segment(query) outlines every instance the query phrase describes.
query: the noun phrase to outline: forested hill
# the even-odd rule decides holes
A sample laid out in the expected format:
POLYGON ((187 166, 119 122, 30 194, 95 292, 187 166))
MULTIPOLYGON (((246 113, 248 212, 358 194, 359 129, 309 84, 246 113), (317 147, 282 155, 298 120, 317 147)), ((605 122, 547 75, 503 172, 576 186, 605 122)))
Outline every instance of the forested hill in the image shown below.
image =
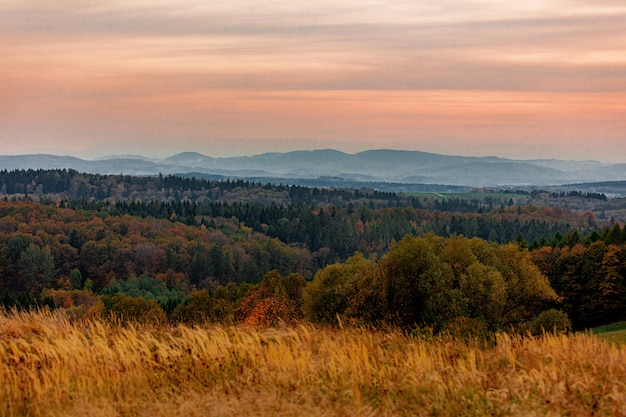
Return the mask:
POLYGON ((406 184, 450 184, 458 186, 506 186, 528 184, 537 186, 626 179, 626 164, 605 164, 595 161, 517 160, 494 157, 471 157, 444 155, 416 151, 374 150, 353 154, 327 149, 323 150, 271 153, 241 157, 216 158, 192 152, 186 152, 161 160, 150 159, 138 156, 114 156, 93 161, 83 160, 78 158, 47 155, 0 156, 0 165, 8 169, 44 169, 69 168, 84 172, 109 174, 156 175, 160 172, 167 174, 187 174, 191 172, 234 178, 265 178, 271 181, 283 179, 292 180, 316 180, 322 177, 331 177, 364 183, 368 182, 406 184))
MULTIPOLYGON (((203 314, 232 316, 235 306, 245 310, 244 295, 253 287, 261 294, 288 294, 307 280, 322 279, 341 263, 350 277, 350 260, 357 254, 365 259, 387 259, 407 235, 429 237, 416 245, 433 244, 428 256, 441 257, 439 244, 432 237, 457 239, 480 238, 497 254, 499 243, 523 254, 526 247, 533 249, 533 259, 565 300, 563 306, 578 324, 597 323, 614 316, 621 302, 608 296, 613 306, 602 309, 593 308, 593 295, 608 285, 620 294, 626 293, 602 276, 587 277, 587 263, 612 271, 610 277, 626 276, 622 269, 626 231, 615 220, 623 209, 618 201, 596 193, 478 190, 471 194, 458 196, 398 194, 365 189, 313 188, 232 181, 218 181, 170 176, 144 177, 84 174, 65 170, 0 172, 0 190, 4 196, 0 206, 0 303, 6 305, 24 304, 51 294, 57 297, 55 304, 82 303, 82 297, 103 296, 103 301, 118 302, 108 297, 116 294, 158 300, 160 308, 173 318, 175 309, 187 319, 198 312, 180 313, 199 296, 212 312, 203 314), (270 289, 249 286, 269 280, 293 289, 270 289), (577 311, 580 296, 591 313, 577 311), (198 296, 196 290, 211 291, 198 296), (220 289, 229 284, 229 292, 220 289)), ((335 306, 337 314, 363 318, 352 309, 376 294, 356 292, 335 306)), ((450 297, 457 297, 465 272, 456 269, 453 257, 440 265, 458 272, 458 281, 447 282, 450 297)), ((479 277, 493 278, 490 268, 502 268, 496 260, 485 258, 479 277)), ((289 301, 287 310, 300 317, 304 314, 301 302, 289 301)), ((480 259, 485 243, 469 245, 480 259)), ((309 290, 326 291, 317 284, 309 290)), ((443 273, 429 270, 433 278, 443 273)), ((385 312, 393 303, 380 306, 385 312)))
POLYGON ((314 253, 322 251, 330 262, 345 259, 356 251, 378 254, 394 240, 399 240, 407 234, 419 235, 431 232, 441 236, 456 234, 481 238, 502 243, 522 239, 530 244, 548 240, 556 235, 567 236, 575 232, 583 237, 621 220, 624 203, 621 199, 608 200, 601 194, 529 192, 477 192, 472 194, 445 197, 440 194, 402 194, 365 189, 325 188, 254 183, 238 180, 221 181, 173 176, 139 177, 112 175, 85 174, 70 170, 28 170, 24 171, 0 171, 0 193, 9 198, 27 197, 74 209, 92 209, 112 215, 128 215, 180 221, 188 225, 212 224, 215 218, 225 218, 286 243, 304 245, 314 253))
MULTIPOLYGON (((150 200, 167 201, 217 201, 230 203, 239 201, 284 204, 295 204, 303 202, 309 205, 332 203, 341 205, 343 201, 357 203, 364 201, 373 202, 378 205, 401 204, 400 197, 394 193, 377 191, 370 189, 335 189, 288 185, 276 185, 238 180, 197 178, 192 176, 157 175, 152 177, 142 176, 88 174, 73 170, 30 170, 0 171, 0 195, 25 194, 38 197, 55 197, 80 200, 113 202, 118 201, 150 200)), ((410 203, 404 199, 403 204, 410 203)))
POLYGON ((51 296, 56 307, 77 307, 82 315, 101 296, 105 308, 128 317, 153 317, 158 311, 174 320, 263 320, 294 320, 306 314, 312 321, 332 321, 337 315, 373 322, 389 320, 408 327, 412 324, 444 326, 446 318, 470 317, 497 329, 509 302, 499 296, 517 288, 511 285, 518 279, 532 279, 549 295, 546 276, 556 292, 547 300, 535 299, 534 287, 519 287, 526 293, 511 293, 512 317, 503 323, 521 325, 549 307, 563 307, 579 327, 620 318, 626 289, 623 285, 626 231, 617 225, 584 240, 579 233, 556 234, 545 246, 530 253, 524 250, 524 241, 501 246, 484 240, 453 236, 449 240, 427 233, 423 239, 399 238, 396 244, 391 234, 404 235, 396 226, 436 223, 444 219, 409 209, 353 210, 331 208, 312 210, 312 217, 291 220, 281 217, 280 224, 316 222, 314 227, 302 227, 326 245, 315 250, 302 243, 288 243, 253 230, 235 217, 207 216, 197 225, 187 225, 173 218, 120 214, 111 206, 99 209, 71 208, 63 201, 57 206, 26 201, 0 202, 0 305, 22 305, 51 296), (345 247, 352 241, 346 237, 356 238, 358 249, 371 256, 356 255, 345 247), (302 292, 305 286, 311 298, 303 305, 302 292), (462 301, 469 295, 481 297, 462 301), (424 305, 421 296, 431 301, 424 305))
POLYGON ((606 195, 593 191, 595 188, 610 191, 625 185, 619 182, 591 184, 583 184, 559 187, 547 187, 545 192, 539 189, 523 188, 499 190, 486 188, 476 189, 471 197, 466 196, 473 190, 465 187, 432 188, 426 185, 408 187, 406 192, 387 192, 373 187, 342 187, 329 178, 325 187, 305 185, 285 184, 279 180, 272 182, 233 180, 199 174, 144 176, 90 174, 68 169, 33 169, 8 171, 0 170, 0 196, 29 196, 37 198, 56 198, 111 202, 141 200, 176 201, 180 200, 233 202, 256 202, 292 205, 302 203, 312 206, 331 204, 342 207, 365 205, 372 208, 412 206, 445 211, 464 211, 489 210, 502 205, 542 205, 594 212, 619 210, 626 207, 626 198, 613 198, 610 204, 598 204, 598 200, 606 202, 606 195), (451 197, 445 199, 441 192, 451 197))

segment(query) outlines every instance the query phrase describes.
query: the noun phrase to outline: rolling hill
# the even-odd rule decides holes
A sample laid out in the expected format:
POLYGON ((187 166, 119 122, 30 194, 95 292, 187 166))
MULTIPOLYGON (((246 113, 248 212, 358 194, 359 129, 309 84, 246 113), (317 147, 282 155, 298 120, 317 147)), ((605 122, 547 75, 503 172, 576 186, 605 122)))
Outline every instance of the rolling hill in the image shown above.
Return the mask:
POLYGON ((474 187, 513 186, 546 186, 577 183, 626 180, 626 164, 604 164, 594 161, 530 160, 516 160, 489 156, 485 157, 452 156, 415 151, 373 150, 353 154, 328 149, 322 150, 267 153, 251 156, 216 158, 194 152, 180 153, 161 160, 156 160, 138 156, 111 156, 95 160, 86 160, 68 156, 40 155, 0 156, 0 169, 38 169, 67 168, 89 173, 138 175, 181 174, 195 173, 233 178, 276 180, 285 181, 334 177, 363 183, 374 182, 464 185, 474 187))

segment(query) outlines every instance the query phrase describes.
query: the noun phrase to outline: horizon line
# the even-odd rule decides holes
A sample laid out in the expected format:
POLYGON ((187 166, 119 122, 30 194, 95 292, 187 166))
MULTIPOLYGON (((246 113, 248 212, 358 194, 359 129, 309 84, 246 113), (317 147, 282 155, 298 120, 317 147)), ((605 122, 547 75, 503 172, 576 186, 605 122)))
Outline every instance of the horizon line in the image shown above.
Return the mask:
POLYGON ((273 151, 225 156, 212 156, 199 151, 190 150, 178 152, 165 157, 149 156, 136 153, 116 153, 104 155, 93 158, 78 155, 82 152, 68 153, 59 150, 39 151, 20 153, 12 153, 0 154, 0 157, 54 156, 55 157, 65 157, 78 159, 93 162, 112 159, 142 159, 161 162, 167 159, 184 154, 195 154, 205 157, 215 159, 223 159, 246 158, 275 154, 283 155, 295 153, 308 152, 321 152, 330 151, 352 156, 370 152, 386 152, 409 153, 416 153, 439 156, 467 158, 490 159, 489 158, 510 161, 552 161, 575 162, 592 162, 607 165, 617 165, 626 163, 626 162, 606 162, 595 159, 561 159, 553 157, 518 158, 506 157, 494 155, 469 155, 441 153, 407 149, 377 148, 367 149, 356 152, 348 152, 333 148, 317 148, 315 149, 300 149, 285 151, 273 151))

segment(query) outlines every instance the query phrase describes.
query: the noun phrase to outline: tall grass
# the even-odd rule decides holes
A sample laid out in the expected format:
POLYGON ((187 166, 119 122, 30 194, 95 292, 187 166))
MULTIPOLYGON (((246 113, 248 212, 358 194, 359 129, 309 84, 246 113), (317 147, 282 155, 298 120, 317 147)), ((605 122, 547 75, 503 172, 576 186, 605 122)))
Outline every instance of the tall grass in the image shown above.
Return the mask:
POLYGON ((98 320, 76 323, 70 322, 62 313, 41 311, 36 313, 0 313, 0 414, 8 416, 209 416, 260 415, 283 416, 322 415, 332 416, 511 415, 623 415, 626 405, 626 351, 589 335, 546 335, 540 338, 526 338, 498 335, 494 344, 487 347, 448 339, 414 339, 399 332, 324 328, 309 326, 279 329, 262 329, 238 327, 173 327, 123 326, 98 320))

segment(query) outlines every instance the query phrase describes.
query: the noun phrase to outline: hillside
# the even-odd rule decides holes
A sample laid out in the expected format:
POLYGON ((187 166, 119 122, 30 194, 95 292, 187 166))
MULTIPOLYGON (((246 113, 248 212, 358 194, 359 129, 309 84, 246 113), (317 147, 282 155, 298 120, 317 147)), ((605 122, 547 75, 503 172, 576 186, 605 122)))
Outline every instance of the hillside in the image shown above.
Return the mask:
POLYGON ((270 153, 241 157, 214 158, 194 152, 185 152, 160 160, 152 160, 139 156, 109 157, 92 161, 66 156, 40 155, 0 156, 0 168, 8 170, 19 169, 45 169, 66 168, 89 173, 143 175, 198 173, 208 175, 218 175, 227 178, 255 178, 273 181, 293 182, 331 177, 365 184, 378 182, 397 183, 440 184, 477 187, 494 186, 544 186, 579 183, 626 180, 626 164, 604 164, 592 161, 530 160, 516 160, 493 157, 469 157, 444 155, 413 151, 375 150, 349 154, 334 150, 316 150, 281 153, 270 153))
MULTIPOLYGON (((423 316, 430 327, 458 314, 477 315, 492 325, 507 315, 493 313, 497 303, 489 302, 489 312, 470 302, 483 291, 472 281, 486 279, 502 291, 502 280, 510 280, 509 271, 520 270, 527 277, 536 275, 531 264, 502 268, 506 259, 521 261, 519 249, 531 248, 533 259, 561 297, 560 306, 578 327, 619 320, 624 289, 617 285, 610 293, 619 295, 616 300, 601 291, 612 284, 601 277, 625 276, 625 272, 612 266, 623 264, 626 230, 611 218, 619 211, 606 211, 604 220, 588 212, 569 209, 616 204, 621 199, 608 199, 600 194, 532 192, 475 192, 464 197, 422 196, 378 192, 370 189, 313 188, 229 181, 212 181, 169 176, 145 177, 86 174, 64 170, 0 172, 0 190, 4 195, 0 204, 0 303, 10 307, 52 297, 56 306, 74 306, 86 297, 85 289, 99 294, 108 310, 137 314, 136 297, 152 299, 151 313, 167 314, 170 320, 199 317, 229 320, 265 317, 256 308, 302 317, 305 312, 299 300, 285 310, 272 299, 258 306, 242 300, 250 284, 268 281, 255 294, 291 294, 289 290, 269 291, 285 278, 285 288, 301 288, 302 280, 332 280, 321 286, 309 286, 311 298, 315 288, 322 291, 316 300, 330 300, 322 294, 325 288, 332 291, 334 302, 326 301, 314 309, 328 311, 313 321, 334 321, 338 314, 354 320, 402 320, 406 327, 423 316), (430 279, 445 300, 431 300, 429 306, 455 306, 451 311, 406 314, 378 297, 376 288, 397 285, 378 278, 412 276, 412 267, 404 273, 392 265, 407 265, 397 253, 403 247, 426 254, 415 259, 432 259, 426 264, 414 266, 430 279), (214 299, 197 300, 206 310, 189 307, 195 290, 214 291, 214 299), (430 236, 427 240, 407 241, 406 236, 430 236), (357 277, 374 281, 355 283, 357 277), (448 240, 436 242, 434 235, 448 240), (225 285, 231 289, 216 292, 225 285), (366 263, 379 258, 381 263, 366 263), (581 265, 574 270, 566 265, 581 265)), ((528 321, 532 316, 525 313, 507 321, 528 321)), ((556 305, 549 301, 535 307, 542 309, 556 305)), ((422 305, 409 300, 398 300, 407 305, 422 305)), ((424 295, 431 284, 416 290, 424 295)))

